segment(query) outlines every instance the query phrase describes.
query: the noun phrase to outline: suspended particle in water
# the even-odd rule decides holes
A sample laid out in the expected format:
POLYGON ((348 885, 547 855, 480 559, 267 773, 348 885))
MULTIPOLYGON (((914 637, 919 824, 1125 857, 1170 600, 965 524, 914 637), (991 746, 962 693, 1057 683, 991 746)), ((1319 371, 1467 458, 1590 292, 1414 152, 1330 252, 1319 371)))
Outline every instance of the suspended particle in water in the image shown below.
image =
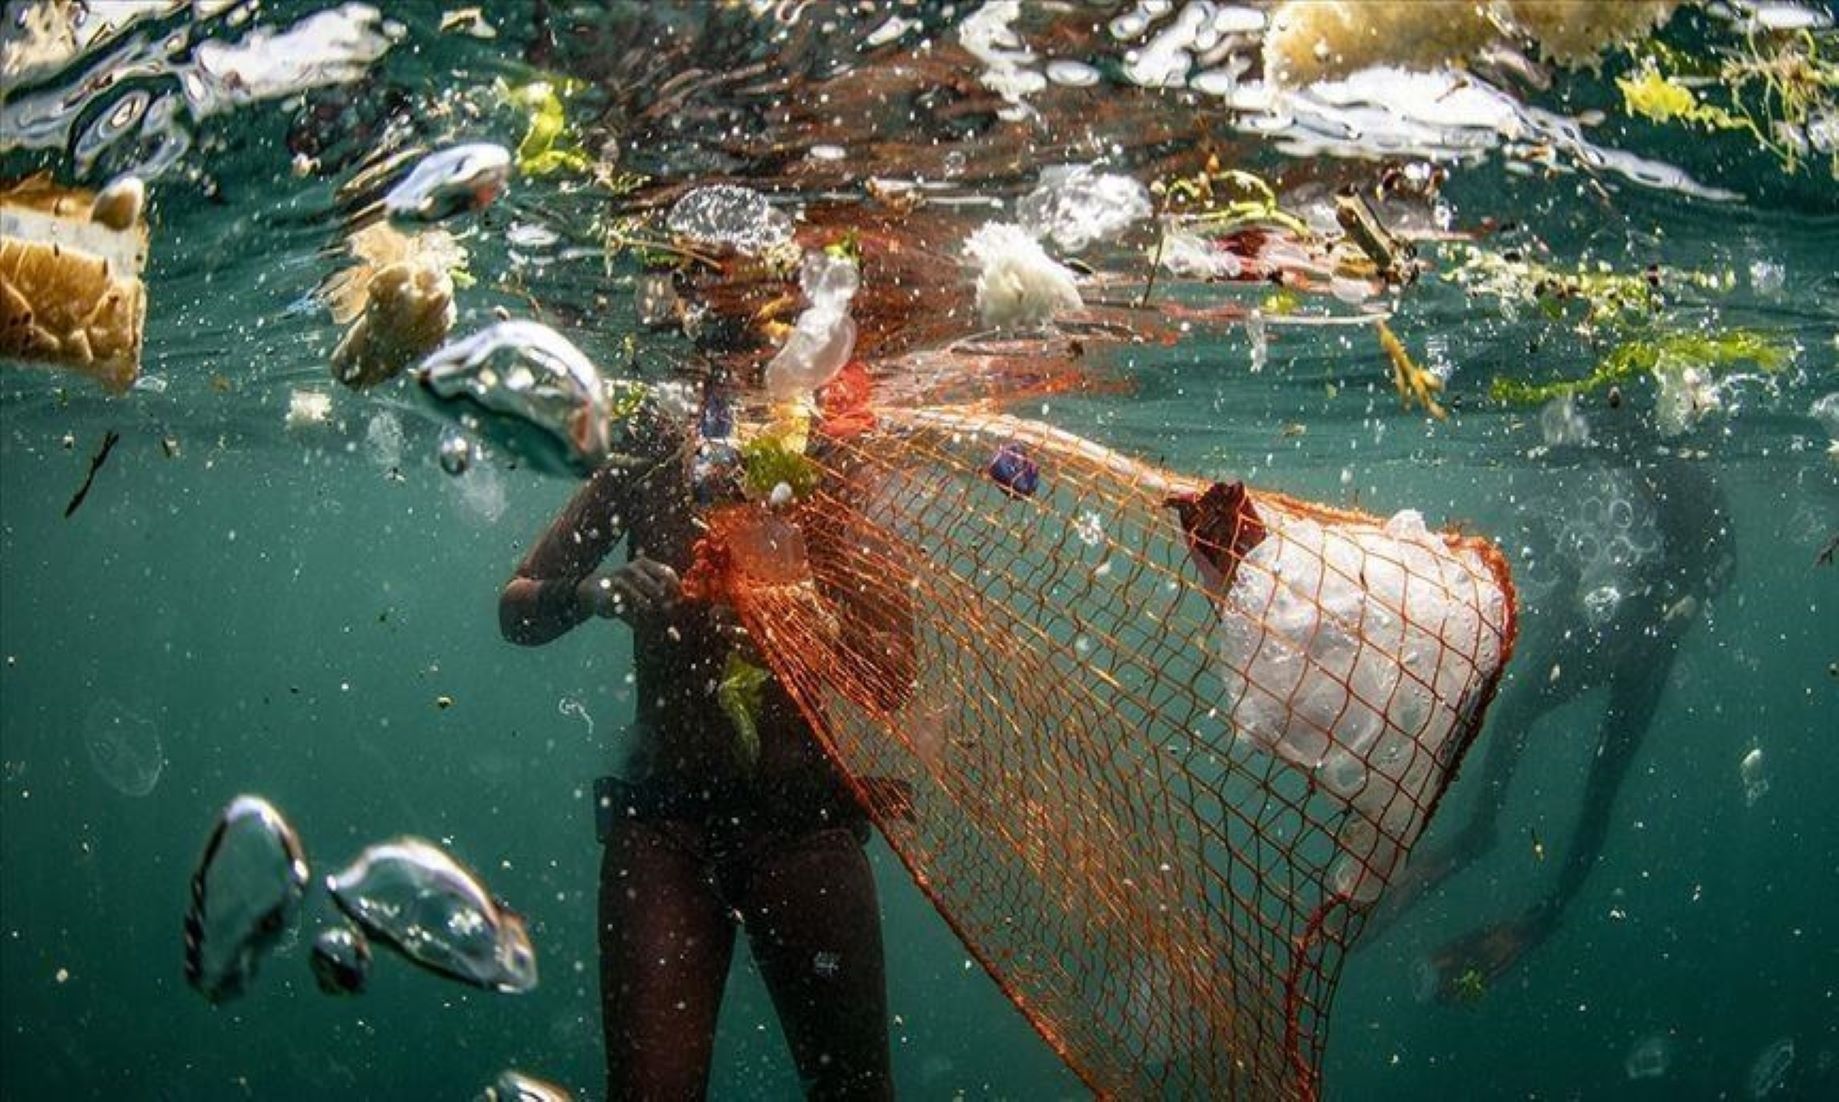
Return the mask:
POLYGON ((594 721, 583 702, 576 698, 565 696, 558 701, 557 709, 558 714, 580 719, 586 726, 588 735, 592 736, 594 729, 594 721))
POLYGON ((430 841, 407 837, 367 847, 352 864, 326 882, 337 906, 369 934, 419 966, 441 975, 500 992, 522 993, 537 986, 536 954, 521 916, 497 903, 474 874, 430 841))
POLYGON ((840 970, 841 956, 833 951, 824 950, 816 953, 813 959, 813 971, 819 976, 825 978, 834 978, 840 970))
POLYGON ((1102 519, 1097 513, 1088 511, 1080 515, 1075 522, 1074 530, 1079 539, 1088 546, 1096 546, 1103 540, 1104 536, 1102 519))
POLYGON ((1774 1093, 1783 1083, 1795 1057, 1795 1046, 1792 1037, 1782 1037, 1766 1047, 1753 1063, 1749 1073, 1747 1083, 1749 1095, 1752 1099, 1762 1099, 1774 1093))
POLYGON ((565 1088, 541 1079, 513 1070, 506 1070, 478 1096, 477 1102, 572 1102, 573 1097, 565 1088))
POLYGON ((386 470, 396 468, 401 464, 405 437, 400 419, 392 412, 385 410, 377 413, 369 420, 366 430, 366 451, 373 464, 386 470))
POLYGON ((438 456, 441 469, 450 476, 458 476, 465 473, 470 467, 474 458, 474 450, 470 441, 463 435, 457 432, 451 431, 443 436, 439 444, 438 456))
POLYGON ((345 924, 323 929, 314 940, 310 961, 320 991, 334 995, 362 993, 367 984, 371 957, 368 941, 360 930, 345 924))
POLYGON ((1672 1055, 1672 1040, 1662 1032, 1638 1040, 1630 1049, 1625 1058, 1625 1070, 1628 1080, 1654 1079, 1664 1076, 1669 1069, 1672 1055))
POLYGON ((1741 760, 1739 770, 1746 806, 1752 806, 1769 791, 1769 780, 1763 752, 1760 746, 1753 746, 1741 760))
POLYGON ((299 835, 272 804, 260 797, 244 795, 233 800, 219 816, 191 880, 191 903, 184 921, 185 973, 188 982, 214 1004, 240 994, 254 976, 261 957, 273 948, 293 923, 310 875, 299 835))
POLYGON ((163 747, 157 725, 130 711, 114 699, 102 698, 91 707, 85 719, 84 734, 87 755, 97 775, 112 788, 130 797, 145 797, 156 787, 164 767, 163 747))

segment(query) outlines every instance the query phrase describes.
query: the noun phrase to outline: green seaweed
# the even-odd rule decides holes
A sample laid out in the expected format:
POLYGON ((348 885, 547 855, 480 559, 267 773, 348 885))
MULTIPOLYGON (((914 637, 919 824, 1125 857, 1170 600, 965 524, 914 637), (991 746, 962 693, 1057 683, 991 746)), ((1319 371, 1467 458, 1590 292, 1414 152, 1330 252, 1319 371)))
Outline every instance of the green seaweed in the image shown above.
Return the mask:
POLYGON ((1685 363, 1724 373, 1745 362, 1771 374, 1787 364, 1790 354, 1786 347, 1753 330, 1737 329, 1720 334, 1674 333, 1658 337, 1629 340, 1615 347, 1585 378, 1550 380, 1536 383, 1496 376, 1490 386, 1490 398, 1505 404, 1541 404, 1558 397, 1586 395, 1671 364, 1685 363))
POLYGON ((596 160, 578 148, 568 130, 562 97, 554 84, 543 79, 514 88, 503 86, 501 94, 508 103, 523 110, 527 116, 526 132, 515 153, 515 163, 522 174, 533 177, 547 175, 560 171, 592 172, 596 160))
POLYGON ((758 761, 760 747, 757 718, 763 703, 765 686, 771 678, 770 672, 746 659, 737 651, 729 651, 717 692, 718 704, 734 728, 736 754, 742 764, 750 769, 758 761))
POLYGON ((805 498, 817 488, 821 469, 811 460, 790 448, 778 436, 762 435, 750 440, 740 448, 743 471, 743 490, 750 498, 761 499, 768 497, 779 484, 784 483, 790 488, 795 498, 805 498))

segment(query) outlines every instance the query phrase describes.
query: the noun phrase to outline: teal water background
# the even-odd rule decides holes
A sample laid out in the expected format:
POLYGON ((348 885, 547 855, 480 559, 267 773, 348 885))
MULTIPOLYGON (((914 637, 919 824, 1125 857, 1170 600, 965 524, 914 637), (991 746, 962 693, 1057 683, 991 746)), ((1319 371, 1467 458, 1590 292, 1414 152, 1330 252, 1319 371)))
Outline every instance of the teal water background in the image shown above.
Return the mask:
MULTIPOLYGON (((289 390, 323 384, 333 327, 302 300, 327 269, 321 228, 271 216, 324 198, 288 180, 273 118, 258 109, 239 119, 219 163, 224 204, 203 203, 185 183, 155 190, 147 368, 167 389, 108 400, 76 380, 7 366, 0 380, 0 1095, 10 1098, 468 1097, 510 1065, 597 1095, 601 1080, 592 909, 598 858, 587 792, 613 764, 631 706, 626 633, 598 623, 534 651, 498 639, 497 589, 572 485, 493 463, 450 478, 434 462, 438 430, 385 400, 338 393, 326 425, 284 425, 289 390), (247 998, 212 1009, 182 982, 179 932, 192 867, 216 809, 241 791, 265 794, 293 819, 321 875, 378 838, 413 832, 445 843, 530 920, 543 985, 522 999, 470 991, 384 958, 362 999, 330 1000, 313 988, 305 948, 330 907, 315 893, 300 939, 275 954, 247 998), (121 707, 158 727, 165 764, 151 793, 130 797, 105 781, 85 746, 97 707, 121 707), (107 428, 123 436, 78 513, 61 515, 107 428)), ((1793 369, 1688 436, 1729 497, 1738 547, 1737 571, 1685 647, 1617 808, 1601 863, 1552 940, 1474 1003, 1447 1007, 1414 997, 1414 966, 1440 940, 1511 913, 1557 873, 1592 752, 1599 696, 1575 701, 1533 730, 1494 853, 1350 957, 1335 1006, 1325 1074, 1330 1097, 1746 1097, 1750 1065, 1775 1040, 1792 1038, 1796 1055, 1776 1097, 1839 1095, 1839 825, 1832 792, 1839 773, 1839 570, 1813 560, 1839 526, 1839 466, 1808 406, 1838 388, 1839 201, 1816 194, 1762 209, 1619 188, 1605 213, 1569 184, 1523 180, 1486 167, 1455 183, 1457 207, 1536 219, 1549 240, 1610 256, 1736 271, 1738 289, 1697 309, 1720 324, 1754 326, 1800 347, 1793 369), (1671 1039, 1668 1075, 1635 1083, 1623 1071, 1630 1047, 1656 1033, 1671 1039), (1747 803, 1738 763, 1761 747, 1769 791, 1747 803), (1782 289, 1756 289, 1744 276, 1758 259, 1782 266, 1782 289), (1533 857, 1529 827, 1553 855, 1533 857)), ((1492 375, 1582 366, 1577 350, 1526 351, 1539 323, 1506 319, 1444 286, 1414 299, 1398 330, 1415 347, 1438 337, 1464 408, 1443 425, 1400 410, 1371 341, 1334 330, 1279 332, 1260 375, 1238 330, 1119 358, 1135 396, 1054 402, 1045 419, 1171 467, 1386 512, 1408 507, 1488 533, 1507 531, 1575 460, 1542 450, 1535 411, 1502 411, 1481 400, 1492 375)), ((968 957, 879 842, 896 1079, 906 1097, 1079 1097, 1084 1091, 968 957)), ((741 953, 722 1022, 712 1092, 718 1097, 788 1097, 798 1087, 763 988, 741 953)), ((567 330, 593 355, 611 357, 631 319, 619 312, 567 330)), ((1469 770, 1429 831, 1434 842, 1474 800, 1469 770)), ((462 294, 461 333, 483 324, 498 296, 462 294)), ((1549 671, 1529 638, 1504 690, 1549 671)), ((556 278, 567 296, 592 283, 584 268, 556 278)))

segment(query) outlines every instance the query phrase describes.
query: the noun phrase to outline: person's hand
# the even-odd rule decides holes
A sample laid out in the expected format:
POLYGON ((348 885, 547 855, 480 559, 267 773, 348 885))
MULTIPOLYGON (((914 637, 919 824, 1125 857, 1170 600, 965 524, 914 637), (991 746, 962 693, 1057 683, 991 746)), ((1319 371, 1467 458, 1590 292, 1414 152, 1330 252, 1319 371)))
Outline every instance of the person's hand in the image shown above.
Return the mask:
POLYGON ((681 583, 676 571, 667 565, 641 556, 612 571, 586 577, 577 586, 577 597, 595 616, 621 619, 632 625, 670 612, 681 597, 681 583))

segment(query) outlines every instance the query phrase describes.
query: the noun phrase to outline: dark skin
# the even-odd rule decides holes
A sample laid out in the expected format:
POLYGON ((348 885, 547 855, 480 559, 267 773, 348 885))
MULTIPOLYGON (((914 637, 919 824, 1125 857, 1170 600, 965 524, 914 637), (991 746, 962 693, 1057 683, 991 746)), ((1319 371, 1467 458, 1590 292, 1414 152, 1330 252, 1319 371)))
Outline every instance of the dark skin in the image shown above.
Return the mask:
POLYGON ((736 735, 717 703, 713 688, 742 633, 708 605, 683 599, 679 583, 698 538, 685 449, 677 445, 637 462, 608 466, 590 478, 534 546, 502 593, 499 620, 508 641, 540 646, 593 619, 617 619, 632 627, 638 703, 628 781, 618 783, 603 859, 599 892, 601 981, 609 1099, 696 1098, 706 1093, 717 1022, 738 926, 744 932, 772 997, 807 1093, 812 1098, 891 1098, 884 967, 874 880, 862 846, 868 827, 787 694, 772 684, 758 716, 758 760, 746 765, 735 753, 736 735), (609 570, 603 562, 623 537, 627 562, 609 570))
POLYGON ((1433 888, 1495 849, 1511 776, 1526 748, 1526 735, 1543 716, 1586 692, 1601 688, 1607 694, 1573 832, 1552 886, 1516 917, 1477 929, 1440 947, 1431 957, 1440 1000, 1455 1001, 1470 989, 1498 978, 1550 936, 1598 863, 1616 819, 1616 799, 1649 731, 1673 670, 1681 643, 1706 601, 1721 590, 1735 559, 1722 492, 1703 463, 1665 457, 1625 468, 1653 516, 1660 544, 1658 553, 1638 566, 1617 613, 1604 625, 1589 627, 1579 618, 1581 580, 1568 569, 1541 608, 1530 608, 1519 666, 1527 675, 1505 692, 1490 717, 1487 748, 1478 777, 1484 794, 1470 818, 1454 833, 1420 851, 1383 898, 1368 930, 1384 930, 1433 888), (1546 675, 1554 667, 1561 673, 1555 681, 1546 675))

